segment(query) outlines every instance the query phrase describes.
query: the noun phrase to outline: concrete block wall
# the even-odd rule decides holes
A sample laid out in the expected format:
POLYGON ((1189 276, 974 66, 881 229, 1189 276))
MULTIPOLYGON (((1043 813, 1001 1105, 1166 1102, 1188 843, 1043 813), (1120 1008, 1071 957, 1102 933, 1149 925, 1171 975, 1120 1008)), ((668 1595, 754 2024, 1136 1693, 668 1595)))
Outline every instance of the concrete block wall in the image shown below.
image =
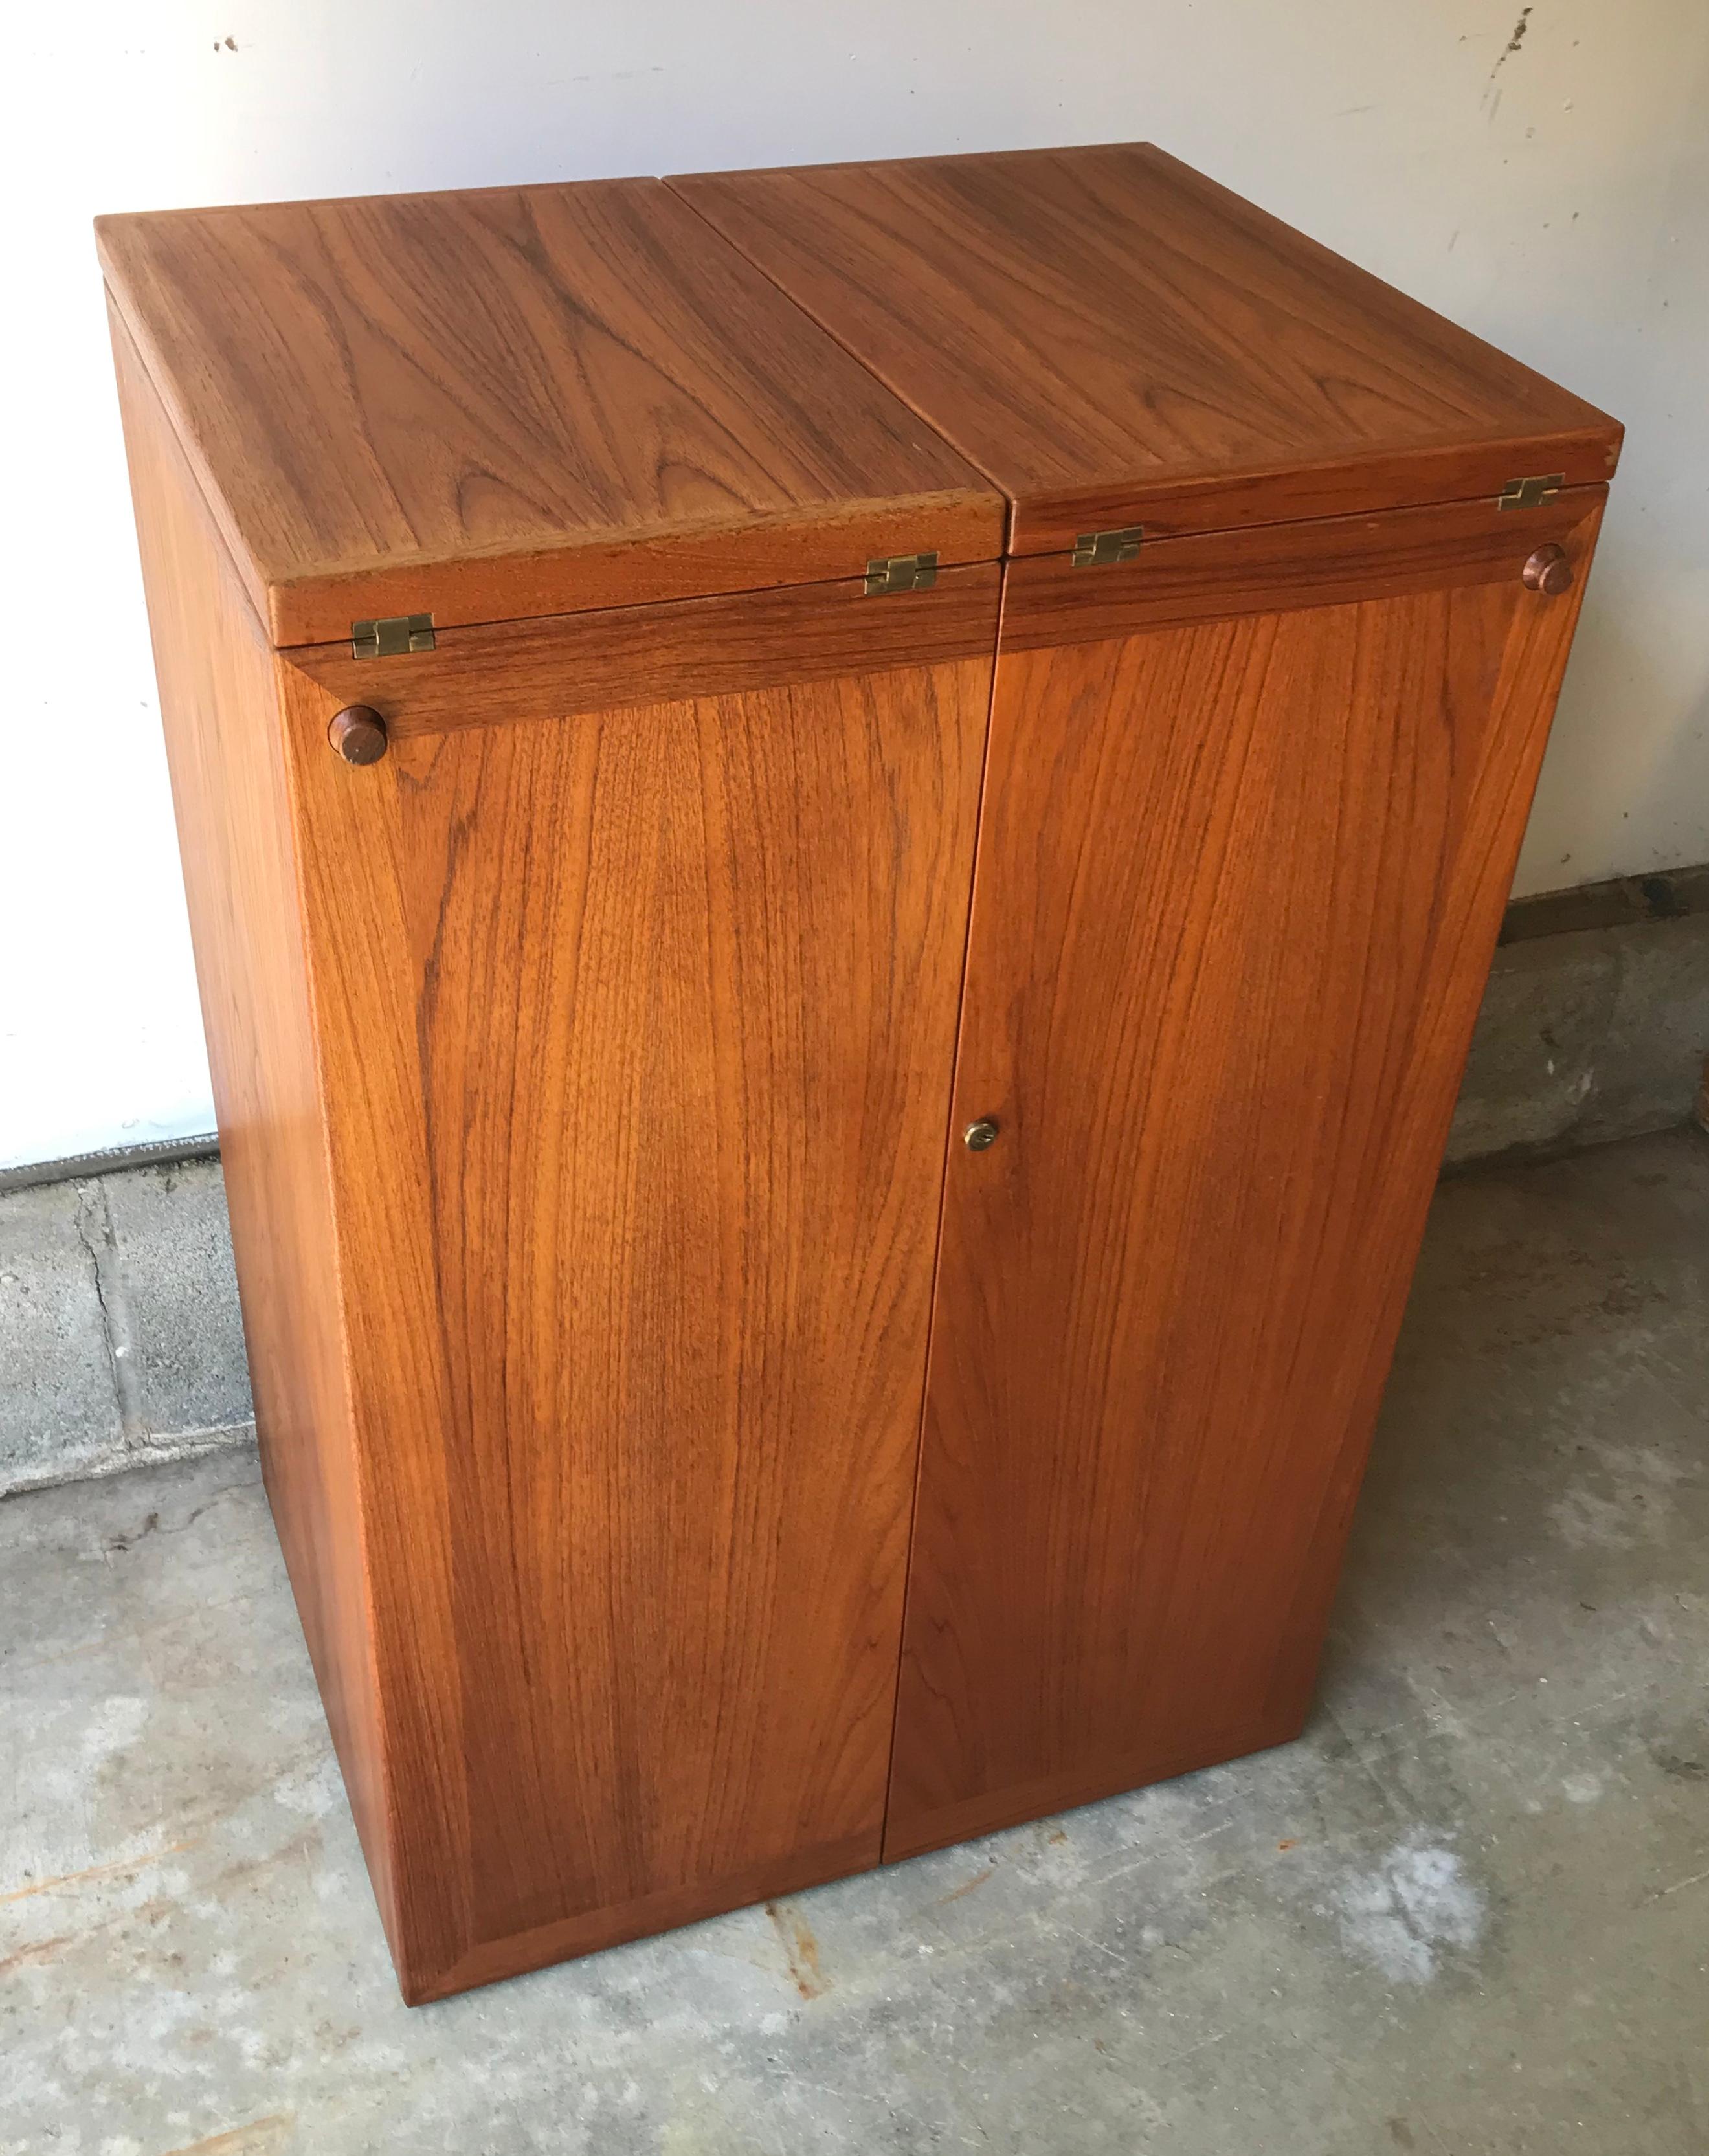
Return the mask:
POLYGON ((54 1481, 110 1472, 146 1461, 189 1455, 253 1438, 254 1420, 219 1163, 198 1159, 28 1185, 0 1194, 0 1494, 54 1481))
POLYGON ((1709 867, 1661 876, 1622 880, 1512 905, 1490 977, 1445 1159, 1448 1167, 1539 1157, 1674 1127, 1692 1117, 1703 1096, 1709 1048, 1709 867))
MULTIPOLYGON (((0 1190, 0 1493, 243 1443, 253 1436, 252 1413, 219 1163, 205 1158, 23 1183, 0 1190)), ((1446 1156, 1449 1167, 1532 1158, 1681 1125, 1694 1112, 1709 1051, 1709 870, 1522 901, 1511 908, 1490 979, 1446 1156)))

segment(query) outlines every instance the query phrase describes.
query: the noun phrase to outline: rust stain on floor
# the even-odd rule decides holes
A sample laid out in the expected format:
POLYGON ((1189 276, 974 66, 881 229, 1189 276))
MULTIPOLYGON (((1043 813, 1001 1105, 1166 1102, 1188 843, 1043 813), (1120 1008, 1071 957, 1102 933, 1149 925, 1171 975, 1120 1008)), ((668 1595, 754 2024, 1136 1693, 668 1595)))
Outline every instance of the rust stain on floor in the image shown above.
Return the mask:
POLYGON ((321 1842, 321 1828, 315 1822, 274 1849, 256 1856, 235 1859, 221 1868, 213 1884, 227 1889, 247 1881, 279 1865, 306 1856, 321 1842))
POLYGON ((102 1865, 46 1879, 0 1895, 0 1905, 5 1905, 47 1892, 131 1873, 198 1845, 194 1839, 172 1844, 163 1849, 131 1859, 102 1865))
POLYGON ((143 1928, 158 1923, 177 1911, 177 1904, 157 1894, 143 1903, 92 1924, 83 1931, 55 1936, 21 1948, 0 1962, 0 1975, 34 1963, 54 1959, 64 1950, 82 1946, 108 1933, 130 1927, 143 1928))
POLYGON ((938 1898, 934 1906, 942 1907, 956 1901, 973 1892, 988 1881, 994 1875, 994 1866, 988 1867, 938 1898))
POLYGON ((166 2156, 262 2156, 285 2148, 285 2138, 295 2124, 295 2112, 270 2115, 167 2152, 166 2156))
POLYGON ((768 1901, 765 1908, 784 1947, 791 1976, 804 2000, 820 1997, 832 1987, 821 1969, 818 1942, 805 1920, 780 1903, 768 1901))
POLYGON ((64 1934, 44 1940, 17 1951, 0 1962, 0 1976, 37 1962, 52 1959, 61 1950, 74 1943, 77 1934, 64 1934))

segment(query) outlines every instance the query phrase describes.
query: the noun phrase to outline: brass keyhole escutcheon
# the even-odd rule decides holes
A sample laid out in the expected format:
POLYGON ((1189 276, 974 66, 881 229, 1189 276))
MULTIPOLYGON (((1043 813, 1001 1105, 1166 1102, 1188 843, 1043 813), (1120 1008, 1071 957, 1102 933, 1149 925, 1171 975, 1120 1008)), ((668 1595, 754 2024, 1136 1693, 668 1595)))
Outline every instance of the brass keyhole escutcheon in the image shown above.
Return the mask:
POLYGON ((968 1124, 962 1133, 963 1142, 970 1151, 981 1152, 990 1147, 998 1134, 999 1124, 993 1118, 980 1118, 968 1124))

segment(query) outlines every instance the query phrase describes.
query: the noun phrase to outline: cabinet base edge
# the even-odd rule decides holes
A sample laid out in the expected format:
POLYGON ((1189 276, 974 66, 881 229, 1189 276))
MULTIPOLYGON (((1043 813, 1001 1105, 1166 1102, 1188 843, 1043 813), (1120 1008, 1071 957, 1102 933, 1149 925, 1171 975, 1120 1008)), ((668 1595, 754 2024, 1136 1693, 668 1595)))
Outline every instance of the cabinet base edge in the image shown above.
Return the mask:
POLYGON ((890 1827, 880 1846, 877 1828, 710 1882, 683 1886, 573 1916, 472 1946, 448 1967, 419 1973, 399 1967, 399 1984, 406 2005, 417 2005, 701 1921, 1058 1813, 1290 1743, 1301 1735, 1310 1702, 1260 1723, 1167 1751, 1135 1754, 1095 1770, 1058 1775, 941 1807, 890 1827))
POLYGON ((881 1859, 876 1826, 858 1835, 813 1848, 713 1881, 680 1887, 567 1917, 473 1946, 447 1969, 418 1974, 400 1966, 399 1985, 406 2005, 414 2006, 659 1933, 665 1932, 876 1867, 881 1859))
POLYGON ((979 1795, 893 1821, 885 1835, 884 1861, 896 1862, 1252 1754, 1294 1741, 1302 1732, 1310 1711, 1310 1701, 1263 1722, 1168 1751, 1149 1750, 1091 1771, 1082 1769, 979 1795))

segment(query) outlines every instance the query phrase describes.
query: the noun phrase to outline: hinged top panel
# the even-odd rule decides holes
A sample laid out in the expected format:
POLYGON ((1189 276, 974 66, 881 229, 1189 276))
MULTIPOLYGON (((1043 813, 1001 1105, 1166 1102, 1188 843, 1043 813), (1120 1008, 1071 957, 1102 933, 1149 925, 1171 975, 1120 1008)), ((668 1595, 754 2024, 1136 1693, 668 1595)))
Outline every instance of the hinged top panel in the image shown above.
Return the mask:
POLYGON ((100 219, 98 239, 108 281, 259 610, 280 645, 350 639, 352 623, 431 613, 440 629, 460 624, 860 576, 873 557, 935 551, 946 566, 998 554, 1004 511, 999 493, 669 189, 650 179, 165 213, 100 219))
POLYGON ((1147 144, 695 176, 670 183, 1006 491, 1013 504, 1011 551, 1026 554, 1075 548, 1086 534, 1143 524, 1147 536, 1497 495, 1518 475, 1561 473, 1568 487, 1609 479, 1622 429, 1598 410, 1147 144))

